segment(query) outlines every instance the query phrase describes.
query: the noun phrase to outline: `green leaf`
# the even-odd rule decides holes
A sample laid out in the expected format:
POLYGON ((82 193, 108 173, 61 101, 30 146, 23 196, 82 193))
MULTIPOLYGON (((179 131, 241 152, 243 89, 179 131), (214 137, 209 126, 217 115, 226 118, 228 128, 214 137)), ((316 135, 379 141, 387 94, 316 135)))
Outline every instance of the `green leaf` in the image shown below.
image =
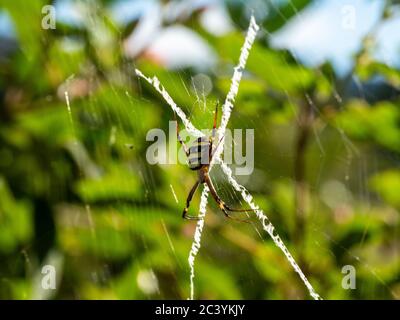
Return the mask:
POLYGON ((382 172, 375 175, 370 179, 370 186, 372 190, 376 192, 388 203, 400 209, 400 171, 394 170, 389 170, 382 172))

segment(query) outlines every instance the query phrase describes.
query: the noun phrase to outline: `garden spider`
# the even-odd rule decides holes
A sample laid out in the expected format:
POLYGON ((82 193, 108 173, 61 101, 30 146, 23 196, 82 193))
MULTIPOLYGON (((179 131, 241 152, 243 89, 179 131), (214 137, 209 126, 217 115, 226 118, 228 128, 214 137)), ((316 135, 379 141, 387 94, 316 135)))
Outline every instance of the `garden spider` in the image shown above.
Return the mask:
MULTIPOLYGON (((228 212, 249 212, 254 210, 248 209, 232 209, 224 203, 218 195, 209 176, 209 166, 217 148, 213 151, 213 142, 216 132, 216 126, 218 110, 218 102, 216 106, 213 126, 212 131, 212 136, 207 139, 206 137, 199 137, 193 146, 188 149, 182 140, 179 133, 179 127, 178 122, 176 128, 178 141, 180 142, 188 159, 189 169, 198 171, 198 179, 190 191, 186 201, 186 205, 183 211, 182 218, 190 220, 199 220, 200 218, 196 216, 191 216, 187 214, 192 199, 195 192, 200 184, 206 184, 208 187, 212 196, 217 203, 219 207, 226 217, 243 222, 248 222, 245 220, 235 218, 228 214, 228 212)), ((219 143, 223 140, 221 139, 219 143)), ((176 114, 175 119, 176 121, 176 114)))

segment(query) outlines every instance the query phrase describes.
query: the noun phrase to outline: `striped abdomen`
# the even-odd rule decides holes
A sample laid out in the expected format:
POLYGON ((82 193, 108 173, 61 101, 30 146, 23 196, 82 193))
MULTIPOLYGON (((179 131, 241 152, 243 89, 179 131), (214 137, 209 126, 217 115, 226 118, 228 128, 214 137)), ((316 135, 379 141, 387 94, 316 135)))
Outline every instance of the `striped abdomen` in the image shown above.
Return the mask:
POLYGON ((195 144, 189 148, 188 162, 190 170, 198 170, 205 165, 209 165, 209 152, 210 144, 209 140, 205 137, 201 137, 199 138, 198 138, 195 144))

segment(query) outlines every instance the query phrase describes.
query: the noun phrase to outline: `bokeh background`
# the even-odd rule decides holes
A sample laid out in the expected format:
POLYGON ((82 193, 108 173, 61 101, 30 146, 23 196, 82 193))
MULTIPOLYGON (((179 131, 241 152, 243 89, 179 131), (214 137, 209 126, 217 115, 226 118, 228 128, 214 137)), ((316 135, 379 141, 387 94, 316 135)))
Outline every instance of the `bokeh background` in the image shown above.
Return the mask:
MULTIPOLYGON (((138 1, 0 0, 0 299, 187 299, 189 295, 189 269, 187 261, 196 222, 182 221, 181 214, 187 195, 197 176, 184 165, 150 165, 146 160, 146 133, 153 128, 167 129, 174 114, 152 87, 135 76, 134 69, 139 68, 148 75, 156 75, 197 127, 210 129, 215 102, 224 100, 251 15, 254 14, 261 28, 249 58, 229 128, 255 129, 255 168, 251 176, 236 176, 253 194, 256 202, 266 213, 319 294, 326 299, 398 299, 400 295, 399 216, 400 202, 400 59, 400 20, 399 1, 370 0, 338 1, 329 0, 173 1, 138 1), (44 290, 41 285, 43 265, 53 265, 58 273, 56 290, 44 290), (356 289, 344 290, 342 267, 352 265, 356 271, 356 289), (53 5, 56 13, 55 29, 42 29, 44 5, 53 5), (65 91, 71 101, 68 108, 65 91)), ((210 199, 200 251, 196 259, 195 297, 206 299, 309 299, 308 293, 282 253, 254 220, 253 224, 238 223, 226 219, 210 199)), ((216 166, 212 176, 221 197, 234 208, 245 206, 216 166)), ((200 193, 196 193, 191 209, 191 214, 197 214, 200 193)))

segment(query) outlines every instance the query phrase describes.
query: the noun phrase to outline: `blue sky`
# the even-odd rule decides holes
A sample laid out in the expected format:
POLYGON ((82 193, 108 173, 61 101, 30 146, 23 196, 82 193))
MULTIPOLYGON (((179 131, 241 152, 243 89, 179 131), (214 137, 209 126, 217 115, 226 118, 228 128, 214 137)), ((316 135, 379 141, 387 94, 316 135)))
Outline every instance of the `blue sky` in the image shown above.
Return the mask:
MULTIPOLYGON (((312 66, 317 65, 327 60, 331 61, 339 73, 343 74, 350 70, 352 65, 352 56, 359 50, 362 38, 374 27, 381 14, 384 4, 384 0, 319 0, 293 19, 281 30, 272 37, 273 46, 291 49, 305 63, 312 66), (353 19, 353 25, 349 24, 349 19, 353 19)), ((399 63, 400 43, 400 16, 398 12, 396 17, 379 26, 376 33, 377 45, 375 56, 382 61, 392 65, 399 63)))

